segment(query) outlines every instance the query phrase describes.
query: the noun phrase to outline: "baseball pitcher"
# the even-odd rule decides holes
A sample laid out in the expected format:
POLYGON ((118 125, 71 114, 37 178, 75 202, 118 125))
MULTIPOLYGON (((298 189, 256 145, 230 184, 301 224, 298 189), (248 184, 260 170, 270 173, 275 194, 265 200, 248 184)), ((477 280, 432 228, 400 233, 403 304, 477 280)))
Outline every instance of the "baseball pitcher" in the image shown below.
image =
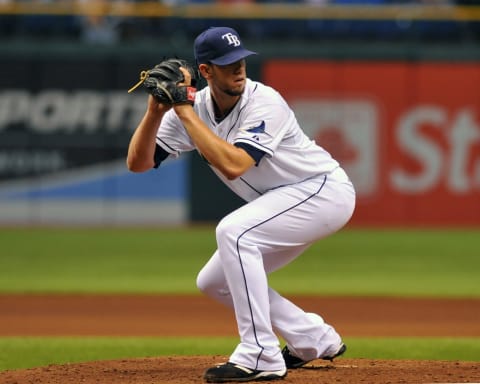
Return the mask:
POLYGON ((158 167, 166 157, 177 157, 187 151, 197 150, 207 161, 211 168, 228 187, 247 203, 222 219, 216 227, 217 249, 197 277, 197 285, 201 291, 234 310, 241 340, 227 362, 206 369, 204 379, 208 382, 275 380, 285 378, 288 369, 295 369, 315 359, 332 359, 344 353, 346 348, 339 333, 319 315, 306 312, 269 287, 267 277, 269 273, 285 266, 300 255, 313 243, 339 230, 348 222, 354 211, 355 193, 352 183, 337 161, 327 152, 304 134, 289 106, 279 93, 267 85, 250 80, 246 73, 246 57, 257 54, 244 48, 237 31, 226 27, 213 27, 202 32, 194 41, 195 68, 179 58, 166 60, 150 70, 142 72, 140 83, 149 94, 147 110, 131 138, 127 159, 128 168, 135 173, 158 167), (207 81, 208 86, 197 92, 195 87, 198 73, 207 81), (282 350, 276 335, 280 335, 287 342, 282 350))

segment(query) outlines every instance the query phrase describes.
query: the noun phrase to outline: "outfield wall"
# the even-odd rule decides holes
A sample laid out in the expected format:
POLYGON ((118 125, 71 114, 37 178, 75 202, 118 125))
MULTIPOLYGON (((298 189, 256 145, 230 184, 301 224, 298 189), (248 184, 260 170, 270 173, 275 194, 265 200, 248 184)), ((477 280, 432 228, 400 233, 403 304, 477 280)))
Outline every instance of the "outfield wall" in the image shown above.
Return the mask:
MULTIPOLYGON (((277 44, 268 44, 264 54, 249 61, 249 77, 262 80, 278 89, 290 103, 306 132, 331 152, 349 172, 357 189, 358 205, 352 225, 480 225, 480 56, 478 47, 391 46, 380 49, 374 45, 298 45, 287 49, 277 44)), ((124 162, 129 139, 145 108, 145 94, 140 91, 130 95, 125 91, 137 80, 139 71, 153 65, 164 56, 177 55, 191 59, 191 49, 186 46, 163 46, 161 50, 147 44, 133 47, 105 47, 12 44, 1 47, 0 75, 0 225, 65 224, 129 225, 134 224, 176 224, 216 220, 242 203, 221 185, 196 154, 185 155, 178 161, 168 161, 158 169, 140 175, 127 172, 124 162)), ((265 45, 252 42, 249 46, 262 52, 265 45)))

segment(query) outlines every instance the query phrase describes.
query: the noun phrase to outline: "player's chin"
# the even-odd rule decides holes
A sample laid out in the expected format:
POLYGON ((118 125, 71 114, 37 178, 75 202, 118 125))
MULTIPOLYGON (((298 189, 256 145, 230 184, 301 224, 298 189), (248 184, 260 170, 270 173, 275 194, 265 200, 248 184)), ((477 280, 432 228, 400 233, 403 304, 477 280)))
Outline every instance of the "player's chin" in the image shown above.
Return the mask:
POLYGON ((231 88, 226 91, 227 94, 231 96, 241 96, 243 93, 245 88, 245 84, 242 84, 231 88))

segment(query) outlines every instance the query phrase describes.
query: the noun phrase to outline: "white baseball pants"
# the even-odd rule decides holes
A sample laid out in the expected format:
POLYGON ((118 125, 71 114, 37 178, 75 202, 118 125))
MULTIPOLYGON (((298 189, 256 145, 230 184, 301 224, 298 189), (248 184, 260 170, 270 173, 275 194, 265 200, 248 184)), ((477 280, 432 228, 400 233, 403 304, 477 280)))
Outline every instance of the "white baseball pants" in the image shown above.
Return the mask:
POLYGON ((306 361, 327 355, 340 344, 341 339, 337 332, 318 315, 305 312, 268 286, 267 275, 291 262, 314 242, 335 232, 345 225, 353 213, 355 202, 355 192, 352 184, 343 170, 339 167, 333 173, 316 177, 297 184, 276 188, 234 211, 221 220, 216 229, 217 250, 198 275, 197 284, 200 290, 222 303, 234 309, 240 337, 240 342, 228 361, 253 369, 264 370, 282 370, 285 366, 276 334, 281 336, 294 354, 306 361))

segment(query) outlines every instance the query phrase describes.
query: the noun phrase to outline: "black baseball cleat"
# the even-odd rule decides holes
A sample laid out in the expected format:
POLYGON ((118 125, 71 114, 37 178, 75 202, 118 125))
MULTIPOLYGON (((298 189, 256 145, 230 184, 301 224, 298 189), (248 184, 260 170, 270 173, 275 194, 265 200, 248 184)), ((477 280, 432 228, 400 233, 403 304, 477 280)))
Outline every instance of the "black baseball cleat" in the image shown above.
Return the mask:
POLYGON ((260 381, 267 381, 283 379, 287 374, 287 369, 275 371, 266 371, 254 370, 229 362, 210 368, 205 372, 204 377, 205 380, 210 383, 237 382, 260 381))
POLYGON ((341 343, 340 347, 333 355, 327 356, 322 356, 321 359, 325 360, 332 361, 337 357, 341 356, 342 355, 346 352, 347 348, 345 344, 341 343))
MULTIPOLYGON (((291 354, 287 346, 285 346, 282 351, 282 355, 285 361, 287 369, 294 369, 299 368, 303 366, 313 360, 305 361, 291 354)), ((346 349, 347 349, 346 345, 342 343, 339 348, 334 354, 320 357, 318 358, 325 360, 333 361, 335 358, 340 356, 345 353, 346 349)))

